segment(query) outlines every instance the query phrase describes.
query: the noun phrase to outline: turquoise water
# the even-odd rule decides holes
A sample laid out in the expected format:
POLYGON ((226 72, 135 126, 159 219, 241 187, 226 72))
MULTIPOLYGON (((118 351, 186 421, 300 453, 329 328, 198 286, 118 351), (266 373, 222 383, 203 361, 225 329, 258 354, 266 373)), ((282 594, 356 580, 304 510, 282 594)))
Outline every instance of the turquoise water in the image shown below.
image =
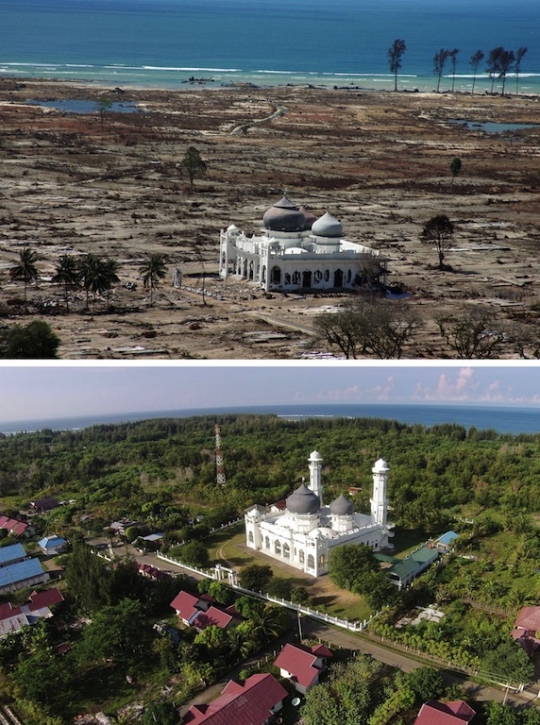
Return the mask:
POLYGON ((191 409, 89 416, 74 418, 55 418, 35 420, 0 422, 0 433, 11 434, 22 431, 32 431, 48 428, 55 430, 79 429, 99 424, 111 424, 163 417, 179 418, 204 415, 217 416, 229 413, 273 414, 288 418, 300 418, 308 416, 333 417, 382 418, 409 424, 420 424, 429 427, 436 424, 455 423, 468 428, 475 426, 478 430, 494 429, 501 433, 517 434, 522 433, 540 433, 540 408, 528 408, 485 406, 376 404, 362 405, 331 404, 326 405, 293 405, 228 407, 224 408, 191 409))
MULTIPOLYGON (((195 0, 0 0, 0 26, 3 30, 0 52, 0 74, 14 78, 43 77, 94 81, 122 86, 127 85, 177 87, 193 76, 207 79, 210 86, 249 81, 258 85, 293 83, 357 86, 363 88, 393 88, 385 54, 395 38, 403 38, 407 43, 398 85, 403 89, 433 90, 436 84, 432 69, 434 53, 441 48, 459 48, 456 70, 456 90, 469 91, 472 84, 471 55, 481 48, 486 54, 497 45, 513 50, 526 45, 518 91, 537 94, 540 90, 540 6, 536 0, 516 0, 512 3, 495 0, 379 0, 376 4, 362 0, 195 0)), ((476 85, 477 93, 487 90, 491 84, 482 67, 476 85)), ((440 90, 451 89, 449 65, 440 90)), ((507 92, 517 90, 513 74, 507 79, 507 92)))

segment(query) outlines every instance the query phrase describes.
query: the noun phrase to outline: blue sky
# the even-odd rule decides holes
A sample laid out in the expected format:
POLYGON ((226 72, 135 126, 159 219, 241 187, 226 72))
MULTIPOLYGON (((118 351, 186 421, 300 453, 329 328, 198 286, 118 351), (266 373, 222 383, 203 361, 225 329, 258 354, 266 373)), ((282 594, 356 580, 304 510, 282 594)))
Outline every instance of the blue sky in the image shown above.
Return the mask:
POLYGON ((261 363, 216 364, 207 362, 162 364, 36 364, 1 364, 0 369, 0 420, 6 421, 134 412, 251 405, 362 403, 447 404, 540 406, 540 367, 537 363, 457 364, 415 364, 379 361, 375 364, 352 363, 325 364, 261 363))

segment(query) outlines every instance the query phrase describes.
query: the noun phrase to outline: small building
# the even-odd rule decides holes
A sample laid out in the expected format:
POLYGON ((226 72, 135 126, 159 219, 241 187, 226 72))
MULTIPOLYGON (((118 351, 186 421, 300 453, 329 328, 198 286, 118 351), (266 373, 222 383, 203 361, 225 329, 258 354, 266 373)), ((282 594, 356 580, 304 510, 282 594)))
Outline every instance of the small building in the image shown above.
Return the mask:
POLYGON ((191 594, 185 591, 180 591, 171 603, 171 607, 175 610, 178 617, 186 626, 190 626, 195 618, 202 612, 206 612, 214 601, 213 598, 204 595, 200 597, 191 594))
POLYGON ((28 558, 21 561, 4 565, 0 569, 0 593, 12 591, 46 582, 50 577, 48 573, 44 570, 40 562, 37 558, 28 558))
POLYGON ((52 536, 46 537, 38 541, 38 545, 43 553, 48 556, 55 556, 65 552, 67 547, 67 541, 61 537, 54 535, 52 536))
POLYGON ((216 626, 222 629, 230 629, 237 625, 241 619, 240 615, 236 611, 233 606, 222 609, 216 605, 216 601, 212 596, 205 594, 198 597, 182 590, 171 603, 170 607, 174 608, 181 621, 187 626, 194 626, 199 632, 210 626, 216 626))
POLYGON ((283 648, 274 662, 275 666, 279 668, 281 676, 290 680, 298 692, 305 695, 312 687, 319 683, 320 673, 326 669, 326 659, 332 656, 332 652, 323 645, 317 645, 310 648, 297 644, 286 644, 283 648))
POLYGON ((412 580, 428 568, 439 556, 439 551, 426 545, 421 547, 403 559, 401 559, 387 555, 376 553, 375 556, 381 563, 386 570, 390 579, 400 590, 407 586, 412 580))
POLYGON ((281 710, 287 691, 271 674, 254 674, 243 683, 231 680, 217 699, 208 704, 195 705, 189 708, 183 719, 184 725, 265 725, 271 721, 275 714, 281 710))
POLYGON ((2 515, 4 516, 0 516, 0 529, 7 531, 9 534, 20 537, 20 536, 29 537, 35 534, 34 528, 25 522, 15 519, 2 515))
POLYGON ((221 629, 228 630, 234 628, 240 622, 241 618, 233 607, 228 607, 225 611, 216 606, 212 605, 206 611, 202 611, 193 619, 191 625, 200 631, 210 626, 216 626, 221 629))
POLYGON ((39 514, 46 513, 60 506, 60 502, 54 497, 45 497, 47 498, 37 499, 30 502, 30 507, 35 512, 39 514))
POLYGON ((458 534, 453 531, 447 532, 438 539, 433 541, 431 545, 435 548, 441 553, 448 553, 451 551, 454 541, 458 538, 458 534))
POLYGON ((468 723, 472 720, 476 713, 465 701, 459 700, 445 703, 434 701, 429 701, 423 705, 415 721, 414 725, 463 725, 468 723))
POLYGON ((513 629, 511 631, 511 635, 514 640, 522 646, 530 657, 540 644, 540 606, 528 606, 520 609, 515 621, 513 629))
POLYGON ((9 546, 0 547, 0 568, 23 561, 28 557, 21 543, 17 543, 9 546))

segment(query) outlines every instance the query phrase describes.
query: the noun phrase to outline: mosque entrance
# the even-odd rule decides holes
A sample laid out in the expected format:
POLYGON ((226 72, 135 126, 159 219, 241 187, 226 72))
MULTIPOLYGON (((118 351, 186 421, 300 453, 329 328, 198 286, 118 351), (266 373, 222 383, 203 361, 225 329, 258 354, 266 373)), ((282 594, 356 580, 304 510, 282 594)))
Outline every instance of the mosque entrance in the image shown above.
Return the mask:
POLYGON ((272 268, 271 273, 271 284, 276 285, 282 284, 281 283, 281 269, 276 266, 272 268))
POLYGON ((311 288, 312 284, 312 272, 309 270, 305 270, 302 275, 302 287, 305 289, 311 288))
POLYGON ((341 269, 337 269, 334 274, 334 287, 337 288, 342 288, 343 286, 343 272, 341 269))

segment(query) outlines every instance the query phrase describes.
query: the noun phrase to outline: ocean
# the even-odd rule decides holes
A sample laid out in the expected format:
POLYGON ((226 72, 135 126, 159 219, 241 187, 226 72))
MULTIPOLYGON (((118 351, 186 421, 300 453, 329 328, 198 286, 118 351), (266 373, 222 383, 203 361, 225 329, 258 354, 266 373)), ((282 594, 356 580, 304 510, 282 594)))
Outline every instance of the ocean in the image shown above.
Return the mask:
MULTIPOLYGON (((189 88, 189 78, 201 80, 210 87, 242 83, 259 85, 299 84, 353 86, 362 89, 393 89, 386 53, 396 38, 407 42, 398 84, 401 90, 434 91, 433 57, 440 48, 458 49, 454 89, 464 92, 471 90, 473 73, 468 59, 479 49, 487 56, 490 50, 500 46, 515 51, 522 46, 528 49, 522 60, 518 86, 514 74, 508 75, 506 92, 540 94, 540 6, 537 0, 408 0, 278 0, 0 0, 0 26, 3 30, 0 51, 0 75, 13 78, 51 78, 127 86, 167 88, 189 88)), ((483 62, 480 66, 475 92, 485 92, 491 87, 483 62)), ((442 91, 452 88, 451 67, 448 61, 441 86, 442 91)))
POLYGON ((223 408, 189 409, 166 411, 121 413, 113 415, 100 415, 79 417, 0 422, 0 432, 8 435, 20 432, 30 432, 44 429, 61 430, 77 430, 100 424, 116 424, 154 418, 181 418, 195 416, 216 416, 231 414, 273 414, 290 419, 299 419, 307 417, 318 417, 375 418, 393 420, 408 424, 418 424, 430 427, 436 424, 455 423, 467 428, 474 427, 480 430, 493 429, 502 434, 540 433, 540 408, 480 406, 380 404, 359 405, 355 404, 290 405, 229 407, 223 408))

